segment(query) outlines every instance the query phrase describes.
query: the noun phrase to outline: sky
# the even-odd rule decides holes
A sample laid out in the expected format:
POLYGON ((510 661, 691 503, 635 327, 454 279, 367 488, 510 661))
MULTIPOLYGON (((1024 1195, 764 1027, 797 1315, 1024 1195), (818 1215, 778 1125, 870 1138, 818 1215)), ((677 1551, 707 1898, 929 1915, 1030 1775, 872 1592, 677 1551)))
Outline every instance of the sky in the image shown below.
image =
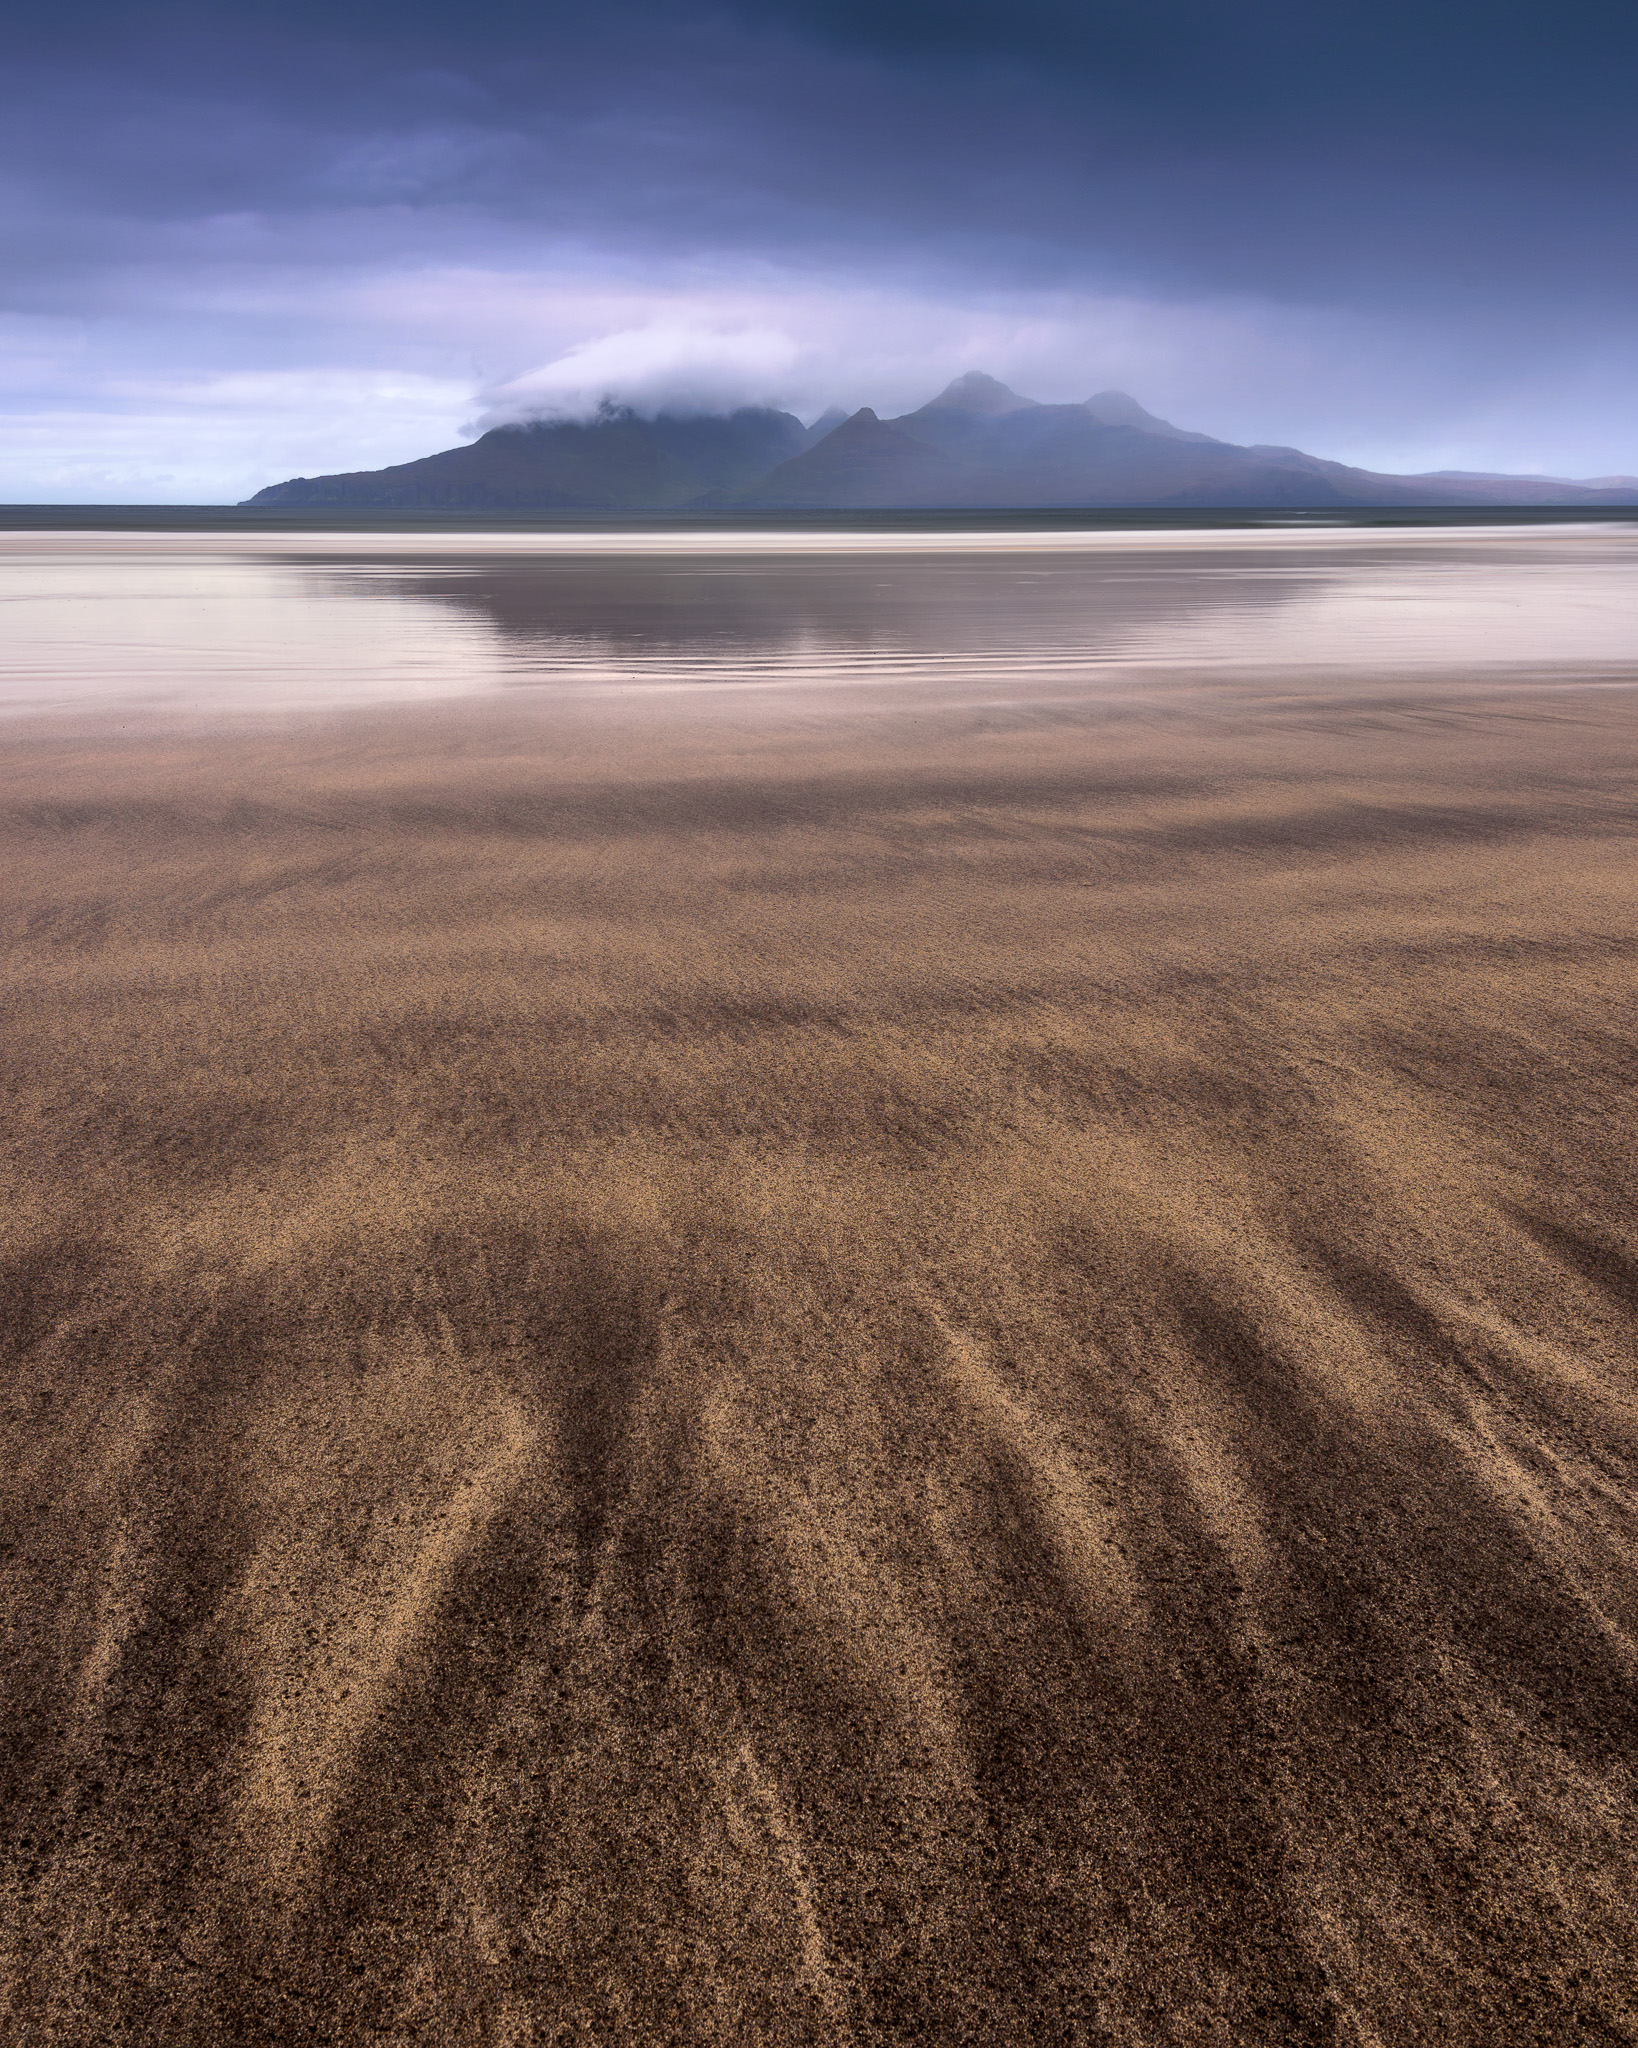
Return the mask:
POLYGON ((1120 387, 1177 424, 1394 470, 1454 467, 1593 476, 1638 470, 1638 9, 1608 0, 867 0, 468 0, 0 1, 0 499, 12 502, 232 502, 279 478, 410 460, 509 418, 586 410, 604 396, 650 408, 775 402, 810 418, 833 404, 902 412, 974 367, 1049 401, 1120 387))

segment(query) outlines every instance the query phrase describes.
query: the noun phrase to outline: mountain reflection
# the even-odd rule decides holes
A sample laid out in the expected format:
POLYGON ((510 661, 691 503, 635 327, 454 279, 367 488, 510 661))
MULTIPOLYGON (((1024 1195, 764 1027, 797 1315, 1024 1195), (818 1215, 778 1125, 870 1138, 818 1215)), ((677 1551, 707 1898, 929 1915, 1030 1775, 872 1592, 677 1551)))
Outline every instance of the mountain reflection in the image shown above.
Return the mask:
POLYGON ((359 564, 308 570, 330 590, 428 603, 490 628, 507 645, 519 683, 548 670, 578 671, 592 664, 626 672, 657 670, 727 679, 744 670, 905 665, 1138 661, 1163 658, 1179 627, 1219 621, 1229 640, 1239 639, 1254 616, 1312 598, 1345 573, 1346 565, 1217 555, 1207 563, 1126 552, 1114 558, 1008 552, 966 552, 688 559, 672 556, 503 558, 359 564))
POLYGON ((1633 530, 1563 528, 1386 536, 1365 532, 1116 537, 987 535, 896 546, 836 534, 805 540, 734 535, 728 545, 635 533, 566 540, 310 533, 269 542, 240 534, 20 534, 0 544, 0 602, 7 630, 0 713, 125 702, 199 713, 466 698, 513 691, 731 690, 878 687, 976 703, 1211 688, 1229 679, 1354 689, 1359 678, 1540 674, 1627 683, 1638 649, 1633 530))

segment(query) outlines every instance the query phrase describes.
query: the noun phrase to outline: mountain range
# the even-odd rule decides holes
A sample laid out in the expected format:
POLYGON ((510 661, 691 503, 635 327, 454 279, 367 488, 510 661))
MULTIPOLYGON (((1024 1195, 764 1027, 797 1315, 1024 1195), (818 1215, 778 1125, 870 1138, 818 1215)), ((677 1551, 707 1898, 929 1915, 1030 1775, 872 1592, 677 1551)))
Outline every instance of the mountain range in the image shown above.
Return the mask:
POLYGON ((247 501, 251 506, 563 511, 1176 508, 1638 504, 1638 477, 1614 476, 1582 481, 1459 471, 1402 476, 1365 471, 1284 446, 1232 444, 1158 419, 1125 393, 1106 390, 1079 404, 1045 404, 1023 397, 983 373, 972 371, 915 411, 884 421, 871 408, 827 414, 807 428, 792 414, 761 406, 712 415, 644 414, 609 404, 588 421, 545 421, 495 427, 472 443, 384 469, 296 479, 266 488, 247 501))

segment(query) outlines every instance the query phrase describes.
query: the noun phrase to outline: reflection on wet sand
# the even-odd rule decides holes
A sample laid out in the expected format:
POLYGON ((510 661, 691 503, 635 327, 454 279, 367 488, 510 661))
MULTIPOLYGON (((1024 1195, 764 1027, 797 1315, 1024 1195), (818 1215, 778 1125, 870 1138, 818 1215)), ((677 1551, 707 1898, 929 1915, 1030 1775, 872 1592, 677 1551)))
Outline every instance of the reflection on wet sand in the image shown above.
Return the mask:
POLYGON ((974 548, 969 541, 862 554, 833 551, 689 554, 677 548, 613 556, 523 555, 440 562, 347 564, 320 576, 327 589, 441 605, 497 634, 514 684, 619 678, 709 687, 747 681, 810 685, 943 680, 947 686, 1057 677, 1094 685, 1112 669, 1246 670, 1267 666, 1458 668, 1534 662, 1617 662, 1638 656, 1634 536, 1609 529, 1589 534, 1363 536, 1214 535, 1208 543, 1130 535, 1058 537, 1053 547, 974 548))
POLYGON ((1333 588, 1343 570, 1305 562, 1197 564, 1150 558, 1138 550, 1112 561, 1099 554, 994 556, 905 552, 895 557, 795 556, 784 559, 497 559, 441 564, 350 566, 322 576, 329 588, 438 603, 489 626, 504 638, 522 680, 531 659, 541 668, 600 658, 634 670, 660 668, 708 681, 713 673, 798 662, 805 674, 872 661, 883 668, 998 657, 1028 668, 1143 658, 1169 627, 1199 623, 1249 624, 1257 614, 1333 588))
POLYGON ((1637 536, 1628 529, 1491 531, 875 536, 686 535, 604 535, 572 545, 566 536, 366 536, 11 535, 0 539, 0 599, 9 632, 0 703, 16 710, 124 701, 198 714, 460 697, 517 689, 921 688, 956 695, 1153 688, 1161 677, 1505 670, 1617 676, 1638 654, 1637 536))

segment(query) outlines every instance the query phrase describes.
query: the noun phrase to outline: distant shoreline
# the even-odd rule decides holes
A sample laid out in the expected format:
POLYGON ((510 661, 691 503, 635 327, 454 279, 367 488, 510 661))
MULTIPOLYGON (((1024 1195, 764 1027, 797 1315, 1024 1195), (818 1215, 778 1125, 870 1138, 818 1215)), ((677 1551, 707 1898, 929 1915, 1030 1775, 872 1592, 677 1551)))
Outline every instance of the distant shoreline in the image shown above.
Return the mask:
POLYGON ((334 531, 573 532, 872 531, 1177 530, 1264 529, 1272 527, 1420 527, 1638 523, 1638 505, 1483 505, 1292 508, 1115 508, 826 510, 542 513, 498 510, 472 511, 368 507, 314 508, 116 504, 66 505, 0 504, 0 531, 334 531))

